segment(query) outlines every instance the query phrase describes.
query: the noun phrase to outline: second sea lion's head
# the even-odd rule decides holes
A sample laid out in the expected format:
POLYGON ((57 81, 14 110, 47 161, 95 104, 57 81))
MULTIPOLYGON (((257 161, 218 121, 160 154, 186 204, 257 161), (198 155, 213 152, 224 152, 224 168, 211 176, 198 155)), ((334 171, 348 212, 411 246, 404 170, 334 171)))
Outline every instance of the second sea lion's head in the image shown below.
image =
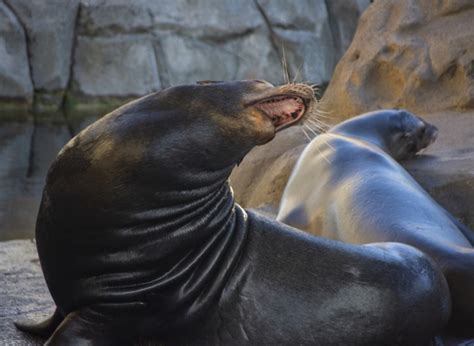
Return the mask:
POLYGON ((394 130, 394 135, 391 136, 392 140, 392 155, 398 160, 406 160, 414 157, 418 153, 429 146, 437 139, 438 131, 437 127, 429 123, 420 117, 404 110, 394 112, 396 118, 394 130))

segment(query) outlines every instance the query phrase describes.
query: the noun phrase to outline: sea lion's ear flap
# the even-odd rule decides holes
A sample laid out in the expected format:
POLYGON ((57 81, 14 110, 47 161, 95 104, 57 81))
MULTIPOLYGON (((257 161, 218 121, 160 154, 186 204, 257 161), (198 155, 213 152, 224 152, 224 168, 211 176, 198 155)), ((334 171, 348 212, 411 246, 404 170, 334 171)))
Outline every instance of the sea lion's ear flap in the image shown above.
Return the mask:
POLYGON ((205 80, 201 81, 197 81, 196 84, 201 85, 206 85, 210 84, 223 83, 223 81, 216 81, 208 80, 205 80))

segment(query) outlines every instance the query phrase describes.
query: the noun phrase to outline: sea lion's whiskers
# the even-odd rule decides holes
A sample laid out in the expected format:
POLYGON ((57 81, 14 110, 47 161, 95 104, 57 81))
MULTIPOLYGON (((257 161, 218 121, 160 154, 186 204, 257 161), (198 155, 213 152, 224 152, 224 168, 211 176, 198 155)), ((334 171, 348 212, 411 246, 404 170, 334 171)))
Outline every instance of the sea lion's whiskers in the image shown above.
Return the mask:
POLYGON ((331 119, 331 117, 329 115, 330 112, 327 112, 319 109, 315 111, 317 117, 320 118, 327 119, 331 119))
POLYGON ((311 138, 303 127, 301 127, 302 131, 305 135, 309 142, 311 142, 312 138, 311 138))
POLYGON ((309 126, 310 123, 313 127, 314 125, 315 129, 321 133, 324 133, 328 130, 318 124, 313 122, 309 119, 308 119, 306 120, 309 124, 306 124, 309 126))
POLYGON ((325 128, 329 128, 330 127, 329 124, 328 124, 320 119, 321 118, 325 118, 325 117, 320 115, 318 110, 316 110, 308 116, 307 120, 310 120, 319 125, 325 128))
POLYGON ((317 115, 310 115, 304 120, 310 122, 319 127, 323 128, 327 128, 327 124, 321 121, 317 118, 317 115))
POLYGON ((301 72, 301 63, 300 66, 296 68, 294 77, 291 84, 295 84, 298 79, 299 79, 301 72))
POLYGON ((307 124, 303 124, 303 126, 307 128, 309 130, 316 136, 317 136, 320 134, 318 133, 307 124))
POLYGON ((320 111, 319 110, 315 110, 309 115, 309 119, 310 118, 316 122, 325 125, 329 125, 320 119, 323 118, 329 118, 326 116, 321 115, 320 111))
POLYGON ((290 79, 289 74, 287 61, 286 56, 285 49, 283 45, 281 45, 282 55, 282 62, 283 72, 283 76, 285 83, 286 84, 290 84, 290 79))

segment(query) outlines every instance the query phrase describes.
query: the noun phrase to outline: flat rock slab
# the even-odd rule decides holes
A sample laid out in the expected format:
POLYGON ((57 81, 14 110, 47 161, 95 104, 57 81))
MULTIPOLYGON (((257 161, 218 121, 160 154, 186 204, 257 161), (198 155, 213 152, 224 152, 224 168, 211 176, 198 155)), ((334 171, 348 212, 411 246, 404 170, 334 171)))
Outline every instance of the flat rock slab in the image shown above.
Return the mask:
POLYGON ((41 345, 43 340, 29 336, 17 330, 13 324, 13 321, 27 319, 38 320, 42 320, 53 312, 54 308, 54 304, 47 289, 40 266, 38 258, 35 244, 33 240, 14 240, 16 241, 0 242, 0 338, 0 345, 41 345))

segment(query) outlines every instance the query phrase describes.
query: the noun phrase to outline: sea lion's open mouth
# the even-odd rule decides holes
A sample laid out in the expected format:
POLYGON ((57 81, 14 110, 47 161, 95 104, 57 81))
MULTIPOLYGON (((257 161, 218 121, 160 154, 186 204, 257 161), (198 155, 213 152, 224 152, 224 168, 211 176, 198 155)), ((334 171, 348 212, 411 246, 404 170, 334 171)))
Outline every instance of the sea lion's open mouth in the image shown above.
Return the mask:
POLYGON ((273 124, 276 131, 278 131, 300 120, 304 113, 306 108, 304 100, 301 97, 293 95, 281 95, 268 98, 255 104, 255 107, 262 111, 269 117, 273 124))

